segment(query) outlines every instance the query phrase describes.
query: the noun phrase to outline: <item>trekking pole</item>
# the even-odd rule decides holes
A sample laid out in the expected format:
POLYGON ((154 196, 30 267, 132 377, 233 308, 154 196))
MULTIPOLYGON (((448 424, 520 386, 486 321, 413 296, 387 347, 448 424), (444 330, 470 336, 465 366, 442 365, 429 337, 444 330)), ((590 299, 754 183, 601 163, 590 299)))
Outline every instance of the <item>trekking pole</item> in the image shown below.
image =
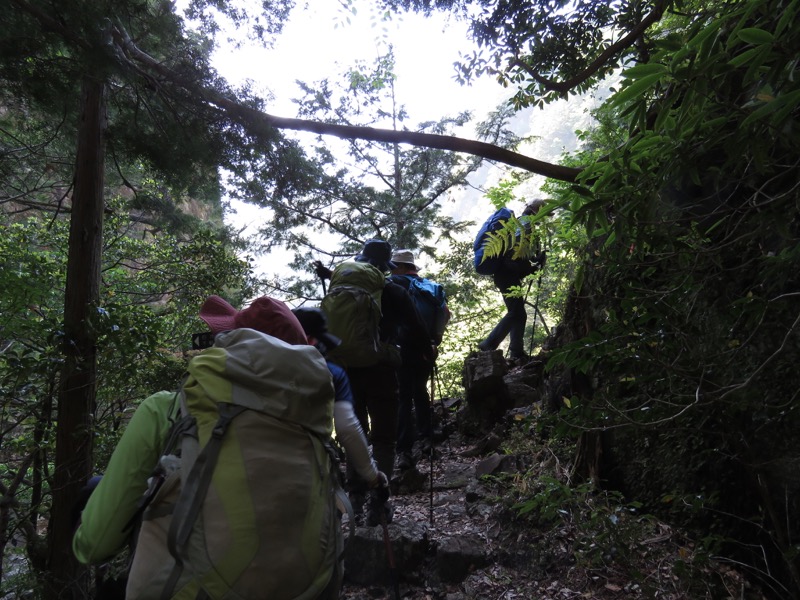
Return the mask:
POLYGON ((527 303, 527 300, 534 280, 530 280, 526 291, 523 300, 524 303, 527 303))
MULTIPOLYGON (((443 397, 440 394, 440 403, 442 414, 443 422, 447 415, 447 408, 445 405, 443 397)), ((434 375, 437 385, 441 390, 441 382, 439 379, 438 367, 434 366, 434 375)), ((451 445, 449 436, 446 436, 445 438, 447 442, 448 451, 452 451, 452 447, 451 445)))
MULTIPOLYGON (((544 260, 540 260, 539 275, 537 282, 537 288, 534 306, 534 318, 529 349, 529 355, 533 355, 533 347, 537 316, 540 316, 548 336, 549 332, 546 323, 538 308, 541 291, 541 287, 544 267, 546 263, 544 260)), ((545 227, 546 239, 546 244, 544 250, 544 257, 549 253, 551 245, 551 235, 549 227, 545 227)))
POLYGON ((435 373, 436 369, 435 364, 431 372, 430 383, 430 401, 429 405, 430 417, 429 450, 430 466, 430 525, 434 527, 433 496, 434 450, 433 419, 433 407, 435 395, 435 373))
MULTIPOLYGON (((317 270, 316 273, 320 280, 323 291, 323 298, 327 293, 325 279, 319 271, 317 270)), ((322 262, 318 260, 313 263, 315 267, 315 271, 318 267, 323 267, 322 262)))
POLYGON ((386 548, 387 558, 389 565, 390 579, 394 592, 395 600, 400 600, 399 584, 398 584, 396 567, 391 541, 389 537, 386 514, 381 506, 381 522, 383 533, 384 543, 386 548))
POLYGON ((540 274, 538 278, 534 306, 534 311, 532 329, 529 347, 529 355, 533 355, 533 348, 536 324, 537 315, 539 315, 539 311, 538 306, 540 297, 541 289, 542 277, 543 275, 540 270, 540 274))

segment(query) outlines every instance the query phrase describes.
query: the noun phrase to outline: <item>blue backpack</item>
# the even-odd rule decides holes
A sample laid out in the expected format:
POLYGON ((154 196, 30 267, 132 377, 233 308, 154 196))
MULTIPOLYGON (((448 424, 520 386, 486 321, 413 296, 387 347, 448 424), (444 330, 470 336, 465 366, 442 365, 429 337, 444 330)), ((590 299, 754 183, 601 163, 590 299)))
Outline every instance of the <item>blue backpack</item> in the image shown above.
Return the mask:
POLYGON ((514 215, 508 208, 504 207, 497 210, 482 226, 477 235, 473 246, 474 254, 474 265, 477 273, 483 275, 492 275, 496 273, 501 265, 503 258, 502 256, 488 257, 484 257, 484 249, 488 239, 488 234, 501 229, 504 223, 514 215))
POLYGON ((428 279, 409 276, 401 276, 409 282, 407 288, 418 312, 426 327, 431 339, 438 344, 441 340, 447 324, 450 318, 450 313, 446 306, 446 296, 443 286, 428 279))

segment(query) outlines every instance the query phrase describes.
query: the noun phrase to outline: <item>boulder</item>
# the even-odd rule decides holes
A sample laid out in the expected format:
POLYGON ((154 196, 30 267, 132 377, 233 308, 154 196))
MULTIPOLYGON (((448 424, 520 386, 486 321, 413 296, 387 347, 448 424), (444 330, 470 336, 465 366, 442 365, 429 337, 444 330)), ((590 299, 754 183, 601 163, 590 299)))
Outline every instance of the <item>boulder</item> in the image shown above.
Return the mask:
POLYGON ((503 378, 508 368, 501 351, 472 353, 464 362, 463 379, 465 391, 465 404, 458 413, 458 426, 460 431, 467 435, 479 435, 485 433, 513 405, 503 378))
POLYGON ((484 540, 474 534, 469 536, 447 537, 440 541, 436 551, 436 559, 437 573, 442 581, 456 583, 463 581, 473 570, 481 568, 489 564, 489 555, 484 540))
MULTIPOLYGON (((358 527, 345 552, 345 579, 350 582, 365 586, 383 586, 390 578, 389 564, 382 526, 374 527, 358 527)), ((389 538, 397 571, 405 577, 411 572, 421 567, 430 546, 427 528, 425 524, 405 519, 388 525, 389 538)))

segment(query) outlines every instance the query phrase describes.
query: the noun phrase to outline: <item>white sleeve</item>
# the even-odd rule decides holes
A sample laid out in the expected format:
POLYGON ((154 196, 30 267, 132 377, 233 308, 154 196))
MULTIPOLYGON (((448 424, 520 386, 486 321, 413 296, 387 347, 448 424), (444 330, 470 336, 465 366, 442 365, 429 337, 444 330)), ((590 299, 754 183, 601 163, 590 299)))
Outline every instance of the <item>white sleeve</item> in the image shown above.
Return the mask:
POLYGON ((379 476, 376 464, 371 457, 366 438, 350 402, 334 402, 334 422, 337 440, 341 443, 345 451, 347 461, 351 463, 358 475, 368 483, 372 483, 379 476))

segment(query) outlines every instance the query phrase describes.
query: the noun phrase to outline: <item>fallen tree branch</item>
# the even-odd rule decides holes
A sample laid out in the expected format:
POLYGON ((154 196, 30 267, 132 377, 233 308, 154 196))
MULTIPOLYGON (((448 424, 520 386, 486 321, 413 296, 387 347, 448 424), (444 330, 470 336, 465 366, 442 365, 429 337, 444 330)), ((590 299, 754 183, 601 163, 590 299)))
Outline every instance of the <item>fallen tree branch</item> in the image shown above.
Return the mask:
POLYGON ((287 129, 334 136, 345 139, 359 139, 391 143, 400 143, 465 153, 495 161, 558 180, 569 182, 575 181, 581 169, 544 162, 488 143, 458 137, 409 131, 400 131, 377 128, 331 124, 302 119, 280 117, 261 112, 204 89, 208 101, 223 109, 241 125, 250 131, 253 125, 260 122, 279 129, 287 129))
POLYGON ((253 136, 271 138, 271 128, 310 132, 322 135, 331 135, 345 139, 360 139, 391 143, 400 143, 465 153, 492 160, 561 181, 574 182, 582 169, 553 164, 535 159, 489 143, 450 136, 427 133, 325 123, 303 119, 278 117, 244 105, 215 91, 187 80, 160 63, 138 48, 124 30, 117 26, 111 31, 115 42, 125 55, 147 69, 190 91, 205 101, 221 110, 233 121, 237 123, 253 136))

